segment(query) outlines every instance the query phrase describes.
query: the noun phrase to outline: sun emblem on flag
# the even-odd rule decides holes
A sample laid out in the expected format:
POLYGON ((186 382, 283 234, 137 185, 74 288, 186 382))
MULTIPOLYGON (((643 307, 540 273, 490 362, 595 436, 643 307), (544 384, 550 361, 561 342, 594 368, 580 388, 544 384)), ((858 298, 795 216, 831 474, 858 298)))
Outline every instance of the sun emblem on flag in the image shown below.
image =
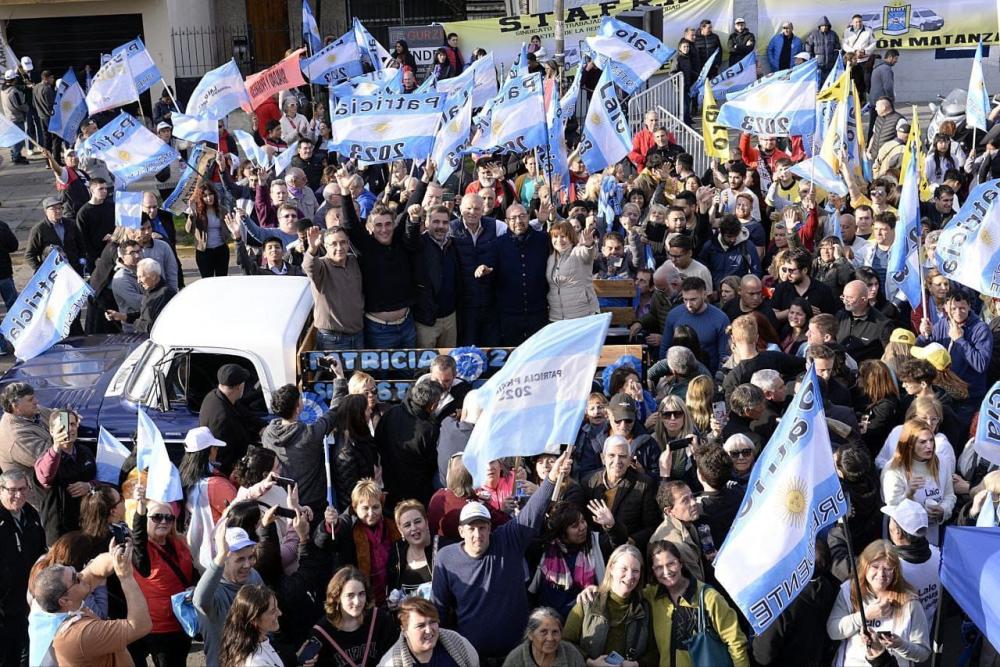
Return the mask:
POLYGON ((626 62, 632 58, 632 54, 628 51, 624 51, 616 55, 616 60, 619 62, 626 62))
POLYGON ((602 124, 602 120, 601 115, 595 112, 590 114, 587 119, 587 122, 593 125, 598 125, 602 124))
POLYGON ((129 151, 123 149, 119 149, 116 153, 118 159, 122 162, 129 162, 131 159, 131 155, 129 151))
POLYGON ((980 228, 979 237, 979 242, 984 246, 989 249, 993 249, 996 241, 990 233, 985 224, 980 228))
POLYGON ((778 497, 783 499, 779 508, 782 518, 787 525, 797 528, 803 526, 807 518, 807 510, 809 503, 809 490, 804 480, 794 477, 784 483, 784 488, 778 492, 778 497))
POLYGON ((51 322, 55 322, 58 315, 58 309, 55 303, 48 303, 45 309, 45 318, 51 322))
POLYGON ((371 128, 373 133, 377 135, 381 136, 387 133, 391 128, 391 123, 387 122, 380 122, 375 125, 371 128))
POLYGON ((501 118, 492 119, 491 130, 494 137, 500 135, 505 124, 506 120, 501 118))
POLYGON ((337 51, 332 51, 326 56, 326 60, 328 64, 333 64, 337 62, 339 58, 339 55, 337 51))
POLYGON ((63 100, 60 106, 63 112, 70 112, 73 108, 73 103, 69 100, 63 100))

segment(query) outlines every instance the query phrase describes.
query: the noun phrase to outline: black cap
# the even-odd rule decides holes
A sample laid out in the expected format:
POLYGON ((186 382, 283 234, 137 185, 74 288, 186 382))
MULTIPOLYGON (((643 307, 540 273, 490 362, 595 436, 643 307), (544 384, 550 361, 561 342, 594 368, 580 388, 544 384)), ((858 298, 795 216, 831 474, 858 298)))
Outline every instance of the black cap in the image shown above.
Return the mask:
POLYGON ((245 382, 250 378, 250 374, 241 366, 237 364, 225 364, 218 371, 217 376, 218 384, 233 387, 245 382))

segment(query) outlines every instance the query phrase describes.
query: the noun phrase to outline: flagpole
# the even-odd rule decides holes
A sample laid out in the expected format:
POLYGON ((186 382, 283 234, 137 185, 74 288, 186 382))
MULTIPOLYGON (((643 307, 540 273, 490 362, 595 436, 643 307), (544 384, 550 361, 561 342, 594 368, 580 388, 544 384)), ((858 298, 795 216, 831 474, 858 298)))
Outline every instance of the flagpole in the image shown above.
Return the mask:
MULTIPOLYGON (((160 77, 160 81, 163 85, 165 91, 166 91, 172 102, 176 111, 181 114, 181 112, 178 105, 176 100, 171 92, 169 87, 164 78, 160 77)), ((141 108, 141 102, 140 105, 141 108)))
MULTIPOLYGON (((561 498, 561 490, 565 476, 561 470, 558 474, 557 478, 551 499, 552 504, 556 502, 561 498)), ((570 444, 567 448, 567 454, 569 459, 572 460, 574 445, 570 444)))
POLYGON ((849 575, 851 579, 853 588, 859 602, 859 612, 861 619, 861 628, 862 638, 866 645, 870 639, 867 636, 867 622, 864 610, 864 601, 858 576, 852 537, 846 517, 841 517, 837 520, 844 532, 845 541, 848 552, 849 575))

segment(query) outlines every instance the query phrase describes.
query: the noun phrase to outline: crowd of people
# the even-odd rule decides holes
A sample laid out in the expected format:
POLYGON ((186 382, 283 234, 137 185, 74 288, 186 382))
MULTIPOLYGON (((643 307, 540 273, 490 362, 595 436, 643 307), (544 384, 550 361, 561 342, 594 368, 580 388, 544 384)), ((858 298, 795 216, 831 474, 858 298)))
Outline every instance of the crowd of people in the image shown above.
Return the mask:
MULTIPOLYGON (((970 445, 977 413, 990 383, 1000 378, 1000 302, 953 282, 934 268, 937 237, 973 184, 992 177, 1000 139, 988 132, 983 152, 943 124, 926 158, 934 199, 921 203, 923 302, 917 309, 885 286, 899 199, 899 158, 910 127, 894 109, 891 68, 899 54, 874 51, 874 37, 858 15, 840 39, 824 17, 803 42, 786 23, 766 48, 772 70, 814 56, 826 72, 842 52, 873 109, 870 150, 877 175, 869 182, 848 181, 850 196, 830 195, 790 172, 804 156, 801 139, 743 135, 730 157, 702 173, 650 109, 624 161, 595 175, 571 154, 569 189, 553 188, 532 155, 485 155, 440 184, 434 162, 362 165, 326 150, 330 124, 302 89, 285 91, 254 111, 255 140, 275 151, 297 141, 296 155, 280 178, 240 154, 223 124, 215 163, 177 218, 163 207, 183 165, 173 165, 144 182, 140 228, 115 227, 112 175, 83 145, 101 119, 85 120, 77 143, 45 152, 59 194, 43 200, 45 219, 32 228, 24 256, 34 269, 56 248, 96 291, 77 332, 147 332, 185 280, 177 254, 177 223, 191 235, 200 277, 227 276, 233 256, 244 275, 308 277, 317 350, 517 346, 548 323, 624 306, 634 314, 627 334, 645 346, 648 362, 620 359, 596 380, 576 440, 537 455, 492 461, 479 487, 461 457, 482 411, 481 398, 450 355, 441 353, 398 405, 380 403, 373 377, 333 362, 334 398, 328 411, 306 424, 300 387, 289 384, 272 393, 269 422, 248 405, 246 370, 232 363, 221 367, 178 464, 184 498, 170 503, 147 497, 148 479, 127 459, 116 484, 99 482, 93 447, 77 440, 80 415, 62 405, 41 406, 30 383, 8 383, 0 398, 0 653, 3 665, 183 665, 198 635, 209 665, 628 667, 706 665, 917 665, 931 658, 941 614, 940 543, 945 525, 999 525, 1000 471, 970 445), (756 464, 808 367, 817 374, 838 475, 851 508, 848 518, 817 539, 811 581, 776 622, 757 636, 715 578, 713 563, 733 525, 756 464), (623 304, 598 295, 594 279, 629 281, 636 293, 623 304)), ((684 32, 677 64, 690 83, 721 42, 707 20, 684 32)), ((431 66, 440 80, 466 66, 454 34, 431 66)), ((757 46, 739 18, 725 54, 732 65, 757 46)), ((172 131, 166 96, 153 115, 158 136, 188 153, 172 131)), ((410 91, 417 85, 415 63, 404 41, 392 53, 410 91)), ((533 37, 527 70, 560 75, 533 37)), ((977 665, 999 659, 984 639, 972 646, 977 665)), ((0 260, 0 290, 9 308, 17 293, 0 260)), ((585 90, 600 72, 586 60, 585 90)))

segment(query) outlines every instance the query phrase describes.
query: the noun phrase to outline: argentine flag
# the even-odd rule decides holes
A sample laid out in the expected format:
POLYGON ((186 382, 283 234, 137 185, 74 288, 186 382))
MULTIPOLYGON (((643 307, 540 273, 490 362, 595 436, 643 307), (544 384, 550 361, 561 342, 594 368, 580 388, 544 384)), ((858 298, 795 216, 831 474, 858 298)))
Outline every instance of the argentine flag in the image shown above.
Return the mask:
POLYGON ((117 191, 114 196, 115 218, 115 226, 133 229, 141 229, 141 223, 143 192, 117 191))
POLYGON ((130 70, 129 59, 125 51, 118 51, 98 70, 93 79, 85 98, 88 110, 91 115, 131 103, 138 100, 139 94, 130 70))
POLYGON ((305 43, 309 45, 309 53, 316 54, 322 49, 322 41, 317 23, 308 0, 302 0, 302 32, 305 43))
POLYGON ((126 185, 144 176, 157 173, 173 162, 181 159, 179 153, 172 147, 166 144, 131 115, 121 112, 118 117, 89 137, 85 145, 92 155, 104 161, 111 172, 126 185))
POLYGON ((981 293, 1000 298, 1000 206, 997 202, 1000 195, 1000 180, 992 180, 974 187, 960 209, 943 228, 936 249, 937 266, 946 277, 981 293))
POLYGON ((442 185, 460 167, 464 151, 470 137, 473 97, 472 80, 464 90, 449 95, 446 108, 442 116, 440 128, 435 136, 431 157, 436 166, 435 179, 442 185))
POLYGON ((114 49, 112 55, 122 52, 127 56, 129 69, 131 73, 137 93, 140 94, 148 90, 153 84, 162 79, 161 73, 141 39, 137 38, 125 44, 114 49))
POLYGON ((146 498, 164 503, 184 499, 179 472, 170 460, 161 433, 141 405, 137 410, 136 455, 136 470, 147 471, 146 498))
MULTIPOLYGON (((753 84, 757 79, 757 52, 752 50, 749 54, 735 64, 722 71, 715 77, 710 80, 712 90, 717 102, 720 104, 726 101, 727 97, 753 84)), ((704 84, 698 88, 699 102, 704 98, 704 84)))
POLYGON ((996 382, 988 391, 981 404, 976 430, 973 443, 974 449, 979 455, 995 465, 1000 465, 1000 382, 996 382))
POLYGON ((446 100, 446 95, 438 92, 426 95, 406 94, 385 94, 378 96, 351 95, 338 100, 330 121, 332 138, 328 143, 328 150, 336 151, 343 156, 374 164, 404 159, 424 160, 430 154, 446 100))
MULTIPOLYGON (((829 163, 820 155, 816 155, 793 165, 789 171, 793 174, 824 189, 828 192, 840 196, 847 196, 849 192, 847 186, 829 163)), ((834 217, 839 223, 839 215, 834 217)))
POLYGON ((224 118, 232 111, 243 106, 249 107, 250 101, 240 70, 235 60, 231 59, 228 63, 210 71, 204 75, 192 93, 186 107, 186 115, 217 120, 224 118))
POLYGON ((298 141, 296 141, 286 147, 286 149, 274 155, 273 162, 275 177, 279 176, 287 169, 295 155, 297 154, 298 141))
POLYGON ((559 104, 561 108, 561 114, 564 124, 570 118, 575 115, 577 103, 581 86, 582 78, 584 67, 583 63, 579 63, 574 78, 568 90, 559 99, 559 104))
POLYGON ((354 18, 353 23, 354 37, 362 56, 366 58, 376 71, 383 69, 386 61, 390 58, 389 52, 372 36, 358 19, 354 18))
POLYGON ((246 158, 257 166, 265 168, 269 167, 271 163, 269 157, 263 146, 257 145, 252 135, 242 130, 233 130, 232 133, 236 140, 238 145, 242 150, 246 158))
POLYGON ((436 88, 437 92, 452 94, 463 89, 472 82, 472 109, 481 108, 498 93, 497 75, 492 52, 475 61, 458 76, 436 82, 436 88))
POLYGON ((173 123, 173 135, 179 138, 193 143, 204 142, 218 144, 219 136, 218 121, 211 118, 192 117, 175 111, 172 115, 171 119, 173 123))
POLYGON ((0 325, 0 334, 13 346, 16 359, 29 360, 41 354, 67 336, 73 321, 88 298, 93 295, 93 291, 80 275, 72 268, 59 249, 53 249, 29 281, 0 325))
POLYGON ((27 136, 22 129, 10 121, 4 116, 0 114, 0 147, 11 147, 23 142, 27 141, 27 136))
POLYGON ((912 308, 916 309, 922 301, 920 254, 920 213, 918 191, 919 178, 915 153, 916 136, 919 131, 919 124, 914 124, 905 150, 911 152, 911 157, 906 165, 906 170, 901 176, 901 191, 894 240, 889 253, 886 270, 886 295, 891 297, 901 290, 912 308))
POLYGON ((72 68, 69 68, 56 89, 56 96, 53 107, 54 112, 47 129, 69 143, 75 142, 78 129, 88 112, 84 92, 80 86, 72 68))
POLYGON ((559 80, 555 79, 553 95, 546 113, 546 143, 539 147, 537 153, 538 171, 545 175, 553 190, 565 189, 569 187, 570 180, 568 166, 567 150, 565 140, 565 122, 562 105, 558 102, 559 98, 559 80))
POLYGON ((818 378, 814 368, 810 367, 784 416, 752 470, 746 493, 732 527, 715 560, 716 577, 758 634, 764 632, 810 581, 814 569, 816 536, 819 531, 847 513, 847 501, 836 473, 818 378))
POLYGON ((985 86, 982 64, 982 41, 979 42, 970 74, 966 107, 966 117, 969 126, 983 131, 987 131, 987 116, 990 110, 989 96, 985 86))
POLYGON ((610 16, 604 16, 596 36, 588 37, 586 43, 596 56, 593 62, 603 70, 607 70, 610 66, 615 82, 629 94, 635 93, 647 79, 669 60, 677 52, 652 35, 610 16))
POLYGON ((698 95, 703 97, 705 81, 708 80, 708 73, 715 61, 720 55, 720 49, 716 49, 706 62, 704 64, 698 76, 689 93, 691 97, 698 95))
POLYGON ((484 131, 472 142, 467 151, 482 153, 502 152, 525 153, 546 144, 546 129, 544 99, 540 74, 536 73, 510 80, 505 84, 494 104, 489 121, 488 130, 484 131))
POLYGON ((610 312, 582 318, 558 321, 549 324, 515 349, 504 366, 477 391, 483 411, 464 450, 463 459, 477 487, 484 482, 490 461, 509 456, 527 456, 556 451, 560 444, 574 442, 581 423, 600 354, 611 319, 610 312))
POLYGON ((631 149, 632 138, 627 119, 619 103, 610 68, 604 68, 590 103, 578 149, 580 156, 591 175, 622 160, 631 149))
POLYGON ((743 90, 729 95, 728 100, 722 106, 717 120, 718 124, 752 134, 775 136, 811 136, 815 130, 816 120, 816 99, 818 82, 818 64, 814 58, 791 69, 770 74, 743 90))
POLYGON ((358 48, 352 34, 348 33, 320 50, 314 51, 311 57, 301 60, 300 65, 302 71, 309 79, 311 83, 329 85, 362 75, 362 68, 358 56, 358 48))
POLYGON ((104 427, 100 425, 96 456, 96 481, 118 486, 122 467, 125 461, 132 453, 121 442, 107 431, 104 427))

